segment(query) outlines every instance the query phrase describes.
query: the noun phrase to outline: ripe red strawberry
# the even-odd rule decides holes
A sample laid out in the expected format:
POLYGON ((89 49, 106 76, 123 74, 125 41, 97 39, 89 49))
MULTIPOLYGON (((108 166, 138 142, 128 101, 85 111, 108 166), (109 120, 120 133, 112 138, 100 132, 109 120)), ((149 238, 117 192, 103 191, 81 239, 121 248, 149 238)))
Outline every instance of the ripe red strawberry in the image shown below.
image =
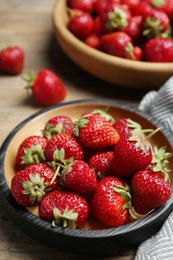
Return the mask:
POLYGON ((34 163, 44 162, 45 161, 44 150, 48 142, 47 139, 41 136, 40 136, 32 135, 34 136, 30 136, 25 139, 24 140, 20 145, 17 152, 16 157, 16 164, 23 169, 27 166, 34 163))
POLYGON ((83 148, 77 139, 72 133, 68 131, 65 131, 60 134, 56 135, 55 135, 50 139, 45 149, 45 156, 48 162, 57 161, 63 163, 67 160, 67 159, 72 158, 76 160, 82 160, 84 155, 83 148))
POLYGON ((92 195, 90 199, 90 203, 89 203, 91 215, 100 221, 108 226, 112 227, 116 227, 125 224, 129 215, 129 211, 128 206, 126 203, 130 201, 130 194, 125 187, 124 183, 117 178, 110 176, 111 177, 106 177, 99 181, 97 186, 92 195), (121 188, 124 192, 126 196, 126 198, 122 196, 119 192, 116 191, 117 186, 121 188))
POLYGON ((120 137, 124 134, 129 134, 129 136, 132 134, 138 134, 151 132, 154 130, 150 129, 142 129, 141 125, 138 123, 130 119, 122 118, 117 120, 116 120, 112 126, 116 129, 120 136, 120 137))
POLYGON ((173 10, 173 1, 171 0, 161 0, 163 1, 157 0, 143 0, 146 2, 150 5, 151 5, 151 7, 157 10, 160 10, 164 12, 169 16, 173 10))
POLYGON ((31 73, 28 73, 28 78, 23 77, 24 80, 28 82, 28 85, 24 88, 29 89, 31 89, 34 97, 40 104, 45 105, 47 106, 52 105, 64 99, 67 93, 65 88, 64 86, 57 75, 53 72, 52 71, 47 69, 44 69, 39 72, 35 78, 33 76, 31 73))
POLYGON ((71 191, 56 190, 56 191, 51 192, 44 197, 39 206, 39 214, 41 218, 50 222, 52 222, 53 227, 57 226, 61 226, 71 228, 76 228, 84 224, 88 216, 89 210, 88 205, 85 199, 79 194, 75 192, 71 191))
POLYGON ((112 151, 108 151, 103 153, 97 154, 92 157, 91 158, 88 163, 89 167, 93 169, 93 170, 97 176, 98 179, 100 179, 110 174, 112 160, 113 158, 113 153, 112 151))
POLYGON ((89 194, 96 188, 97 182, 96 176, 92 169, 83 161, 81 160, 75 160, 70 164, 65 167, 61 173, 61 178, 62 182, 65 187, 82 194, 89 194))
POLYGON ((94 1, 94 12, 98 15, 100 15, 105 9, 107 5, 111 2, 120 3, 120 0, 98 0, 94 1))
POLYGON ((156 38, 152 38, 145 43, 144 48, 144 56, 146 61, 153 62, 173 62, 173 41, 172 39, 156 38))
POLYGON ((128 176, 135 173, 136 172, 144 169, 151 163, 152 157, 152 152, 150 147, 150 143, 147 140, 144 134, 136 134, 136 133, 129 136, 129 134, 125 134, 121 135, 119 142, 114 146, 114 154, 111 167, 112 173, 114 175, 117 177, 123 177, 128 176))
POLYGON ((15 75, 17 75, 21 73, 23 69, 24 63, 24 53, 22 49, 20 47, 16 46, 17 47, 7 47, 0 51, 0 70, 1 70, 8 73, 15 75))
POLYGON ((150 4, 149 4, 145 1, 140 1, 137 5, 132 8, 134 9, 131 9, 132 14, 133 16, 142 15, 140 16, 145 17, 148 12, 152 9, 153 9, 150 4))
POLYGON ((53 135, 58 134, 66 130, 73 132, 73 126, 70 124, 63 124, 66 122, 72 122, 71 118, 67 116, 61 115, 60 116, 56 116, 49 119, 45 126, 44 130, 42 132, 44 136, 48 140, 50 140, 53 135))
POLYGON ((147 12, 143 18, 143 28, 142 32, 145 37, 150 38, 156 37, 160 37, 164 34, 168 36, 169 34, 169 29, 170 23, 168 15, 162 11, 154 9, 151 9, 148 13, 147 12))
POLYGON ((78 136, 80 143, 86 147, 91 148, 100 148, 113 145, 118 142, 119 138, 119 136, 117 132, 106 119, 99 114, 98 113, 94 114, 90 112, 90 114, 86 113, 80 118, 78 122, 74 122, 75 127, 74 132, 76 136, 78 136))
POLYGON ((173 154, 173 153, 166 153, 166 147, 162 147, 158 150, 156 146, 153 153, 153 157, 151 165, 145 169, 134 174, 131 181, 131 186, 133 193, 132 200, 135 211, 139 214, 146 214, 150 211, 165 204, 169 198, 171 194, 171 190, 170 183, 167 166, 168 162, 168 158, 170 158, 173 154))
POLYGON ((101 48, 101 44, 100 37, 96 34, 92 33, 92 34, 88 36, 85 40, 85 43, 89 46, 95 49, 96 49, 100 50, 101 48))
POLYGON ((133 196, 132 198, 135 211, 139 214, 146 214, 150 211, 165 204, 166 202, 169 198, 171 194, 171 189, 170 184, 164 181, 164 178, 160 171, 156 172, 153 172, 153 171, 149 169, 145 169, 136 173, 132 176, 131 187, 133 192, 133 196))
POLYGON ((116 32, 105 34, 101 37, 101 45, 104 51, 109 54, 120 57, 125 58, 129 58, 129 56, 133 59, 135 60, 136 58, 133 53, 134 46, 133 46, 131 37, 126 33, 122 31, 118 31, 116 32))
POLYGON ((101 30, 103 34, 108 33, 125 29, 129 24, 132 16, 129 10, 124 6, 120 4, 114 2, 110 2, 106 7, 102 13, 101 12, 100 16, 101 30))
POLYGON ((75 14, 70 18, 70 19, 67 25, 68 29, 78 38, 83 41, 90 35, 93 29, 94 24, 94 20, 92 16, 87 13, 83 12, 75 14))
POLYGON ((27 168, 16 173, 12 179, 11 184, 11 191, 12 195, 19 205, 20 204, 21 206, 28 207, 38 204, 46 193, 57 189, 58 180, 56 179, 51 183, 52 179, 54 175, 55 171, 46 164, 40 163, 39 163, 38 164, 34 164, 27 167, 27 168))
POLYGON ((68 7, 72 8, 79 9, 85 12, 91 12, 93 9, 93 0, 68 0, 68 7))
POLYGON ((142 60, 142 56, 143 52, 141 48, 138 46, 133 46, 132 54, 127 55, 125 58, 128 59, 132 60, 141 61, 142 60))
POLYGON ((142 39, 142 22, 143 20, 141 15, 137 15, 132 17, 130 22, 128 26, 124 29, 124 33, 125 31, 131 38, 134 45, 136 45, 140 43, 141 43, 142 39))
POLYGON ((140 3, 141 3, 141 0, 121 0, 121 4, 128 6, 129 10, 132 11, 133 11, 134 8, 140 3))

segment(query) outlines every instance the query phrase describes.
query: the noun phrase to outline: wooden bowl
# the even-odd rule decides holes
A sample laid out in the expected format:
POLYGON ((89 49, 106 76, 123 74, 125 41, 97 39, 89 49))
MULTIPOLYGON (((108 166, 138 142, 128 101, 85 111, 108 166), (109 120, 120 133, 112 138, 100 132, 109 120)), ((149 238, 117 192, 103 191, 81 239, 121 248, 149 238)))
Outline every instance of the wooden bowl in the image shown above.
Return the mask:
MULTIPOLYGON (((89 217, 87 221, 80 229, 72 229, 59 227, 53 228, 50 223, 39 218, 38 213, 38 207, 25 208, 18 205, 12 196, 10 191, 11 185, 11 178, 15 175, 16 171, 15 159, 17 150, 21 142, 30 135, 36 134, 41 135, 41 131, 44 127, 46 122, 52 117, 58 115, 65 115, 70 117, 74 120, 86 111, 90 111, 97 108, 102 109, 109 106, 109 112, 115 119, 124 118, 129 118, 141 124, 143 128, 149 128, 156 129, 160 124, 150 116, 133 107, 124 104, 108 101, 91 100, 64 103, 47 108, 25 120, 12 131, 2 145, 0 152, 0 196, 5 208, 10 216, 23 232, 40 242, 55 249, 63 251, 83 254, 104 255, 111 255, 131 247, 136 246, 159 230, 165 219, 173 208, 173 194, 165 205, 153 211, 146 216, 138 216, 139 219, 134 221, 130 217, 126 225, 115 228, 110 228, 89 217)), ((152 146, 156 144, 160 147, 167 145, 167 152, 172 152, 173 136, 167 129, 163 128, 163 130, 154 135, 151 139, 152 146)), ((173 171, 173 159, 170 158, 169 167, 173 171)), ((173 182, 173 178, 171 176, 171 186, 173 182)))
POLYGON ((173 63, 156 63, 140 61, 134 61, 121 58, 113 56, 92 48, 88 46, 77 38, 67 29, 67 25, 68 19, 66 11, 66 0, 57 0, 53 10, 53 16, 54 32, 59 43, 63 50, 67 55, 71 59, 79 66, 83 69, 97 77, 106 81, 119 85, 127 87, 143 89, 156 89, 160 87, 173 73, 173 63))

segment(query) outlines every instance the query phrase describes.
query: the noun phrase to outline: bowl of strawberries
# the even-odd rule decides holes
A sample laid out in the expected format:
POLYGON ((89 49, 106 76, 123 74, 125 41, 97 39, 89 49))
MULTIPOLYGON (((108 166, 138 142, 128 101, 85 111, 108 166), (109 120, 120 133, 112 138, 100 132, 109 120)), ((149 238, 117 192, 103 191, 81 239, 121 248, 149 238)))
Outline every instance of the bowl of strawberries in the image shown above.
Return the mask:
POLYGON ((154 118, 133 107, 125 104, 104 100, 83 100, 55 105, 47 108, 28 118, 13 130, 4 142, 0 151, 1 158, 0 165, 0 196, 6 211, 23 232, 41 243, 57 250, 81 254, 102 255, 112 255, 127 249, 137 246, 158 231, 173 208, 173 202, 171 193, 173 178, 171 173, 173 169, 173 159, 172 154, 173 138, 170 132, 159 124, 154 118))
POLYGON ((83 69, 95 76, 108 82, 122 86, 134 88, 151 89, 158 89, 173 73, 173 47, 172 32, 173 6, 166 0, 162 3, 150 0, 87 0, 70 0, 66 1, 62 0, 58 0, 55 5, 53 11, 53 22, 55 35, 59 44, 70 59, 83 69))

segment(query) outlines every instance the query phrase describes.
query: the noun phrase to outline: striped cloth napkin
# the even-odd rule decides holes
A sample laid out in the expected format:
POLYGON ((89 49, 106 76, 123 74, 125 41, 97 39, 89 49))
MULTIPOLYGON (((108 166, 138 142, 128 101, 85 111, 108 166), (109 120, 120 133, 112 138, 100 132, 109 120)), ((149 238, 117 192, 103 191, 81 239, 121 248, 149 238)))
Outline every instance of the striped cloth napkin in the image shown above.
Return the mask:
MULTIPOLYGON (((139 105, 139 109, 140 109, 156 118, 159 121, 165 126, 173 133, 173 76, 157 91, 151 91, 144 96, 139 105)), ((173 260, 173 211, 168 217, 159 232, 144 242, 138 247, 134 260, 173 260)))

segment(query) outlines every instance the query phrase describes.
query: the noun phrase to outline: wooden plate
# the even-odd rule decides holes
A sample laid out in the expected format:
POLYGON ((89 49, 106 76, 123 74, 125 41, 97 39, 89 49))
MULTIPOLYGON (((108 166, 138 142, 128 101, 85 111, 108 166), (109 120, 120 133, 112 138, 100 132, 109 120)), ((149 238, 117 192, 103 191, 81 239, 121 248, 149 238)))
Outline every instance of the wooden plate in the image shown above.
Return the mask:
MULTIPOLYGON (((155 210, 146 216, 137 216, 140 218, 135 221, 129 218, 126 225, 116 228, 108 228, 97 221, 91 218, 79 229, 74 230, 60 227, 53 228, 50 223, 40 219, 38 215, 38 207, 24 208, 18 205, 13 198, 10 191, 12 178, 17 171, 15 163, 16 152, 21 142, 30 135, 36 134, 41 135, 41 131, 44 127, 46 122, 52 117, 58 115, 65 115, 74 120, 83 113, 98 108, 102 109, 109 106, 109 112, 115 119, 124 118, 129 118, 141 124, 143 128, 155 128, 161 125, 156 120, 133 107, 118 103, 109 101, 93 100, 79 101, 66 103, 49 107, 27 119, 14 129, 6 139, 0 151, 0 194, 5 207, 7 211, 13 219, 16 224, 27 234, 37 240, 55 249, 79 253, 108 255, 132 246, 136 246, 157 231, 161 226, 163 222, 173 208, 172 196, 164 206, 155 210)), ((171 134, 167 129, 164 129, 151 138, 151 142, 153 146, 156 144, 160 147, 167 145, 167 152, 172 152, 173 138, 171 134)), ((172 171, 173 167, 173 159, 170 158, 169 167, 172 171)), ((171 186, 173 182, 173 178, 171 176, 171 186)))
POLYGON ((156 89, 160 87, 168 78, 172 76, 173 72, 173 63, 155 63, 140 61, 133 61, 113 56, 94 49, 88 46, 84 43, 78 39, 67 29, 67 25, 68 19, 66 11, 66 0, 57 0, 53 10, 53 18, 54 32, 59 44, 70 59, 71 59, 79 66, 83 69, 97 77, 106 81, 120 85, 128 87, 146 89, 156 89))

